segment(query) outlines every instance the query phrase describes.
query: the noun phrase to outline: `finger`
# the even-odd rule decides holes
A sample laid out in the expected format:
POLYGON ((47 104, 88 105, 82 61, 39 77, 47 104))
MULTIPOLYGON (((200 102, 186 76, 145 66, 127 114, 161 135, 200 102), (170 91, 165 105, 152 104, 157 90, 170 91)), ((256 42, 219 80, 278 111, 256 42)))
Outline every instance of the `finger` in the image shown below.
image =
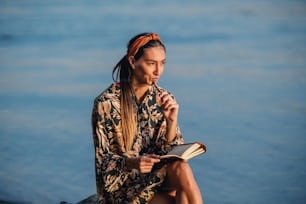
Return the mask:
POLYGON ((145 158, 146 156, 145 161, 155 162, 155 161, 160 159, 160 156, 155 154, 149 154, 145 156, 145 158))
POLYGON ((162 98, 162 106, 164 107, 169 104, 176 103, 175 99, 173 98, 169 95, 165 96, 162 98))
POLYGON ((149 154, 151 155, 147 155, 150 157, 156 159, 160 159, 160 155, 153 154, 149 154))
POLYGON ((160 159, 154 158, 152 158, 141 162, 141 165, 146 166, 152 166, 156 163, 160 162, 160 159))
POLYGON ((155 163, 160 162, 160 159, 156 158, 152 158, 148 156, 143 156, 142 158, 141 156, 140 165, 141 166, 153 166, 154 164, 155 163))
POLYGON ((159 97, 162 98, 166 95, 167 95, 169 94, 165 91, 161 91, 163 92, 160 92, 159 97))
POLYGON ((170 104, 174 103, 169 100, 165 100, 162 104, 162 109, 165 110, 170 106, 168 105, 172 105, 170 104))
POLYGON ((149 160, 153 163, 161 162, 160 161, 160 156, 155 154, 149 154, 151 155, 146 155, 152 160, 149 160))
POLYGON ((171 103, 167 103, 164 107, 165 111, 166 110, 178 109, 179 105, 178 107, 178 104, 175 102, 171 103))
POLYGON ((140 170, 142 172, 146 172, 151 171, 153 167, 152 166, 148 167, 149 166, 143 166, 145 167, 141 167, 140 170))
POLYGON ((160 96, 160 97, 162 101, 163 102, 170 99, 174 99, 173 98, 169 93, 165 92, 163 92, 160 96))
POLYGON ((164 104, 165 103, 173 98, 168 94, 165 94, 161 96, 161 100, 164 104))
POLYGON ((152 170, 152 168, 148 169, 142 169, 141 168, 140 173, 150 173, 152 170))
POLYGON ((150 162, 151 160, 150 156, 146 155, 144 156, 142 156, 140 161, 143 162, 150 162))

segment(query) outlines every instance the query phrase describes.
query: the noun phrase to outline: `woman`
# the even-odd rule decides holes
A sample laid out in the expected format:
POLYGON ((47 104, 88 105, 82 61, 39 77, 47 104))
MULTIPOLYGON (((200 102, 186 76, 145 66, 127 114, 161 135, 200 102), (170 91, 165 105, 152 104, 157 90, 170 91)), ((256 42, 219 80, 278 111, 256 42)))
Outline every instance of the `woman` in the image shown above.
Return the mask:
POLYGON ((112 84, 95 99, 92 115, 92 123, 95 152, 96 183, 99 203, 148 203, 155 204, 172 203, 201 204, 202 200, 200 191, 187 162, 179 161, 168 162, 164 160, 160 160, 159 156, 167 153, 170 149, 171 145, 182 144, 183 140, 177 124, 179 106, 173 96, 167 91, 156 85, 163 72, 166 59, 165 48, 158 35, 153 33, 144 33, 136 36, 129 41, 127 48, 127 53, 117 64, 113 70, 113 78, 116 83, 112 84))

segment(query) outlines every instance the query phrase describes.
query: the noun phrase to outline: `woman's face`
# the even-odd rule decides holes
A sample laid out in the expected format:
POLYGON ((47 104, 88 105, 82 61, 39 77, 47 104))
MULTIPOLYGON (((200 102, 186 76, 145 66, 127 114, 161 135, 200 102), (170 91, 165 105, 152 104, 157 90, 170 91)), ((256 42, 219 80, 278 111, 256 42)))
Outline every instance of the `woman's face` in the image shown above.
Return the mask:
POLYGON ((137 61, 132 57, 133 58, 129 60, 132 66, 133 72, 132 81, 133 85, 140 86, 152 85, 153 83, 157 83, 164 70, 164 65, 166 61, 166 57, 164 48, 160 46, 156 47, 153 47, 144 49, 144 53, 137 61))

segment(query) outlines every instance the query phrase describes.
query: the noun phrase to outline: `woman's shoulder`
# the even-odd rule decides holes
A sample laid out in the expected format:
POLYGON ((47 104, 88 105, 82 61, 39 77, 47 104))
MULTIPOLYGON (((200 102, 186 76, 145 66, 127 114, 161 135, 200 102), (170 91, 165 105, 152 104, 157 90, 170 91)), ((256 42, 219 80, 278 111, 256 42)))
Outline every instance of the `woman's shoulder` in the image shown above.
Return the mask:
POLYGON ((112 84, 105 89, 95 98, 95 102, 101 102, 111 100, 111 101, 114 100, 119 100, 120 98, 120 86, 117 85, 119 84, 112 84))

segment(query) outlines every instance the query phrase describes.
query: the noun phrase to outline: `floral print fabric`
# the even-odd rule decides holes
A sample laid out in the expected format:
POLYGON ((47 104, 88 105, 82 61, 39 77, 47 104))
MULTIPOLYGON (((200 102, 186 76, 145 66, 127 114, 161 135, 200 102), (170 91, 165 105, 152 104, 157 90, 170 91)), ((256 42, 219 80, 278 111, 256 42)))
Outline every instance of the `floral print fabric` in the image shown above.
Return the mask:
POLYGON ((95 151, 95 162, 97 191, 100 204, 108 203, 125 204, 123 203, 143 204, 149 202, 163 182, 166 174, 166 164, 162 161, 154 166, 151 173, 145 174, 141 174, 137 169, 127 170, 125 162, 127 157, 135 157, 147 154, 153 154, 162 155, 167 153, 170 149, 172 145, 184 143, 178 127, 175 139, 169 144, 166 138, 166 124, 161 107, 157 104, 157 91, 155 87, 150 87, 145 98, 140 105, 135 103, 137 110, 137 134, 134 140, 131 151, 125 153, 123 145, 120 110, 120 89, 119 84, 112 84, 95 99, 92 114, 92 126, 95 151))

